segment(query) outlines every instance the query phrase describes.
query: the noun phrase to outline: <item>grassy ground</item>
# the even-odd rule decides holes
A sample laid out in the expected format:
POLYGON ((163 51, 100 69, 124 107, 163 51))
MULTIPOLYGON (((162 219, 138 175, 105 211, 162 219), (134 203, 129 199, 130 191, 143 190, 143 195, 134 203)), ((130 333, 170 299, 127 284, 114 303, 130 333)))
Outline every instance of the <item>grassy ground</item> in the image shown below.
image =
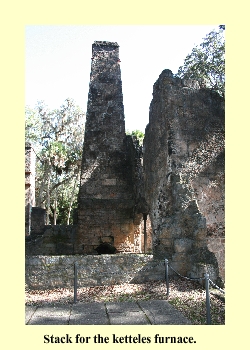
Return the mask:
MULTIPOLYGON (((206 324, 206 293, 204 288, 196 282, 180 279, 170 279, 169 285, 170 289, 169 298, 167 298, 166 291, 166 285, 164 281, 157 281, 140 284, 126 284, 106 286, 102 286, 78 288, 77 295, 77 300, 81 302, 100 302, 119 301, 117 302, 127 301, 146 300, 155 299, 168 300, 170 304, 180 311, 194 324, 199 325, 206 324)), ((26 290, 26 305, 38 305, 46 303, 73 303, 73 289, 68 289, 60 288, 59 289, 40 291, 36 290, 26 290)), ((225 301, 224 294, 216 289, 210 289, 211 320, 213 325, 225 325, 225 301)))

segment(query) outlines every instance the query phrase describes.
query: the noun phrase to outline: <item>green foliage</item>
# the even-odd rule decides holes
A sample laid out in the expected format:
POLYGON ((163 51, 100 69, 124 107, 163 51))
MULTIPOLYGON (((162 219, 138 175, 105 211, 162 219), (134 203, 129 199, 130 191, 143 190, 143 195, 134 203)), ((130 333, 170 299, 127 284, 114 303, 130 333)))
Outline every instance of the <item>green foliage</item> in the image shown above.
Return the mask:
POLYGON ((43 101, 38 102, 35 108, 26 107, 25 120, 25 134, 26 140, 32 144, 36 154, 36 206, 46 207, 49 219, 47 224, 52 223, 56 224, 57 218, 62 223, 70 223, 72 210, 76 204, 77 191, 80 177, 80 171, 85 122, 85 115, 72 99, 66 99, 64 103, 59 109, 49 110, 43 101))
POLYGON ((136 137, 139 143, 139 145, 142 145, 143 143, 144 136, 145 136, 143 132, 139 130, 135 130, 130 132, 128 129, 126 132, 127 135, 130 135, 136 137))
POLYGON ((214 30, 207 34, 202 43, 198 46, 194 47, 191 53, 186 57, 184 61, 184 65, 180 67, 176 76, 185 79, 193 79, 199 81, 207 87, 219 92, 220 96, 224 96, 225 90, 225 39, 224 35, 225 25, 220 25, 218 29, 214 30))
POLYGON ((37 131, 41 129, 41 120, 39 116, 34 109, 32 109, 28 106, 26 106, 25 111, 25 140, 31 142, 32 144, 37 143, 38 135, 39 135, 39 131, 37 131))
MULTIPOLYGON (((70 201, 71 197, 73 200, 72 203, 71 208, 71 212, 72 214, 73 210, 77 208, 77 192, 79 183, 76 184, 75 189, 74 188, 74 183, 73 181, 69 181, 66 183, 62 183, 60 186, 60 190, 57 199, 57 205, 58 209, 57 216, 57 224, 63 224, 67 223, 68 219, 70 201), (75 196, 72 198, 72 192, 75 196)), ((70 217, 69 223, 72 223, 73 218, 71 214, 70 217)))

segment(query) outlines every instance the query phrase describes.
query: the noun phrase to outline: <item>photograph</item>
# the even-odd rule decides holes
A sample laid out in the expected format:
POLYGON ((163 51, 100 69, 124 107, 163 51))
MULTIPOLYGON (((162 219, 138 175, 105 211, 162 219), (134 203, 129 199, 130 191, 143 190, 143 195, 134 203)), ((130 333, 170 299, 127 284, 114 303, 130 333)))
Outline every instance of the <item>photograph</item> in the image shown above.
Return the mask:
POLYGON ((172 3, 162 0, 147 2, 140 0, 123 2, 74 0, 67 2, 56 0, 14 1, 1 4, 1 96, 0 113, 2 118, 1 157, 1 182, 4 195, 1 202, 2 230, 2 348, 25 346, 26 350, 43 350, 56 344, 79 350, 82 344, 87 350, 124 348, 161 350, 165 345, 196 349, 248 349, 249 307, 244 293, 248 291, 247 262, 249 242, 249 188, 247 179, 249 139, 248 94, 248 3, 244 0, 238 3, 186 1, 172 3))
MULTIPOLYGON (((26 25, 25 30, 25 325, 225 325, 225 39, 226 25, 220 23, 208 25, 26 25)), ((158 334, 154 343, 185 342, 182 338, 166 339, 158 334)), ((152 342, 148 337, 137 338, 135 342, 152 342)), ((47 336, 46 342, 54 342, 47 336)))

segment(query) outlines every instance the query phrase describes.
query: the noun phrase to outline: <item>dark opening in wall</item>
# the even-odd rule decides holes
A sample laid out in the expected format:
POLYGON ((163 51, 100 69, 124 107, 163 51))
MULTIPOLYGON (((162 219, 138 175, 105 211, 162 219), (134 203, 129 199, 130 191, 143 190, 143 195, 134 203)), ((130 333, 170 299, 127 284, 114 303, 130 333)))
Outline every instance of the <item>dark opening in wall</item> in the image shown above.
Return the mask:
POLYGON ((115 254, 117 251, 115 247, 108 243, 104 242, 105 243, 102 243, 95 249, 99 255, 104 254, 115 254))

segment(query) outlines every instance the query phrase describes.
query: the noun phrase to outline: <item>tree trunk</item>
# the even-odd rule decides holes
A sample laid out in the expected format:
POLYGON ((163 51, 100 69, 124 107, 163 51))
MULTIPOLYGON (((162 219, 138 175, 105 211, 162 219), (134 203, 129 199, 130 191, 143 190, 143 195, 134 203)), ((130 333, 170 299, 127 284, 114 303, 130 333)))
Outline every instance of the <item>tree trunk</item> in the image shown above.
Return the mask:
MULTIPOLYGON (((54 211, 53 220, 55 226, 57 222, 57 195, 58 191, 56 186, 55 194, 54 205, 54 211)), ((57 181, 57 175, 56 177, 56 183, 57 181)))
POLYGON ((53 224, 56 225, 57 221, 57 212, 56 214, 57 210, 57 199, 55 199, 54 202, 54 207, 53 220, 53 224))
POLYGON ((75 178, 73 190, 72 189, 72 194, 70 202, 68 214, 67 221, 67 225, 69 225, 70 218, 71 214, 72 206, 75 194, 75 191, 76 185, 79 180, 80 171, 78 168, 78 172, 76 177, 75 178))
POLYGON ((46 221, 46 225, 49 225, 50 223, 49 215, 50 213, 50 185, 51 169, 48 174, 47 187, 47 196, 46 200, 47 204, 47 210, 46 221))

